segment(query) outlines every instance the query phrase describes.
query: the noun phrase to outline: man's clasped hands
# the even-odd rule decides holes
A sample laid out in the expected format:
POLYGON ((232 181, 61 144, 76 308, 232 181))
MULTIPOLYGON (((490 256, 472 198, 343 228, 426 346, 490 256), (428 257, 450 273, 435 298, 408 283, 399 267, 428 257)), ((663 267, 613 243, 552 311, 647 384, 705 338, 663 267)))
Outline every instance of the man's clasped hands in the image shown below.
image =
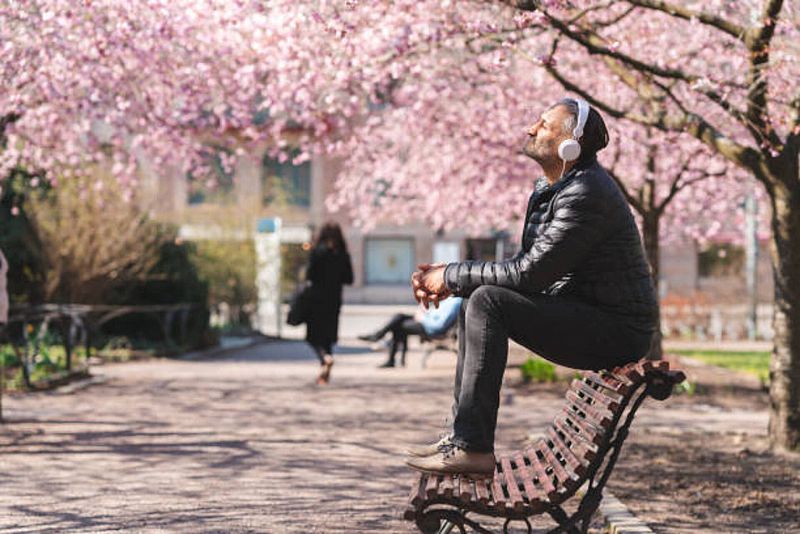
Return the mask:
POLYGON ((411 278, 411 282, 414 295, 416 301, 427 309, 431 303, 438 309, 439 302, 449 297, 451 293, 447 288, 444 277, 446 263, 438 263, 434 264, 420 264, 417 266, 418 270, 413 273, 411 278))

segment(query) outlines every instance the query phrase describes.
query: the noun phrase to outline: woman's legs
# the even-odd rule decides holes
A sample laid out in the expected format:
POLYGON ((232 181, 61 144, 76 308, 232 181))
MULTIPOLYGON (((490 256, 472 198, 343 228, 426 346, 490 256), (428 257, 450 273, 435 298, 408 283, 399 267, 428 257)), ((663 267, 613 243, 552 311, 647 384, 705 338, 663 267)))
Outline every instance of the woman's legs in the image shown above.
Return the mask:
POLYGON ((403 366, 405 366, 405 360, 408 344, 408 335, 424 335, 425 331, 421 324, 412 317, 407 315, 397 314, 391 322, 392 340, 390 346, 388 360, 379 367, 385 368, 388 367, 394 367, 396 362, 396 355, 399 349, 401 352, 401 361, 403 366))
POLYGON ((316 382, 319 384, 328 384, 331 369, 334 363, 334 360, 332 354, 331 347, 325 347, 318 345, 312 345, 312 348, 320 361, 320 372, 316 382))
POLYGON ((371 334, 357 336, 361 339, 367 341, 377 341, 383 338, 390 331, 394 332, 397 328, 400 325, 407 319, 411 319, 411 316, 404 314, 395 314, 382 328, 371 334))

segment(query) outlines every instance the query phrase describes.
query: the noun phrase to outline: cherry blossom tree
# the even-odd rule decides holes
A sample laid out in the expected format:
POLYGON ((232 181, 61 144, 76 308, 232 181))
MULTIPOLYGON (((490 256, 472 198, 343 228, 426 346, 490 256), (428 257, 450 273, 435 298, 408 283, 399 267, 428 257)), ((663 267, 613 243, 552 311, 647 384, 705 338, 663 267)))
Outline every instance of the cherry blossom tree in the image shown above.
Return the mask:
POLYGON ((800 335, 800 185, 800 97, 795 82, 800 74, 800 11, 796 3, 773 0, 672 2, 660 0, 629 0, 614 2, 513 0, 507 3, 530 14, 553 31, 552 41, 542 66, 565 88, 584 97, 609 116, 664 132, 684 133, 702 142, 712 151, 759 181, 769 198, 771 210, 771 253, 775 285, 774 331, 775 339, 770 375, 771 412, 769 437, 777 448, 800 449, 800 335))
POLYGON ((318 153, 342 158, 345 167, 328 207, 345 209, 359 222, 424 220, 436 228, 496 229, 517 228, 534 175, 531 164, 519 153, 527 127, 536 115, 566 92, 584 97, 606 116, 617 143, 601 155, 618 180, 640 218, 653 265, 657 238, 686 232, 700 238, 731 229, 712 221, 714 214, 737 212, 731 207, 751 188, 744 176, 757 179, 770 199, 776 288, 776 340, 772 385, 772 436, 780 446, 798 447, 800 425, 790 417, 800 409, 800 307, 794 287, 800 287, 800 194, 797 157, 800 141, 800 96, 790 83, 798 77, 797 9, 776 0, 688 1, 677 6, 660 0, 574 1, 322 0, 82 0, 13 0, 0 6, 0 179, 17 166, 55 184, 101 161, 110 161, 115 176, 135 190, 137 159, 146 154, 157 166, 178 162, 186 171, 201 172, 212 155, 229 168, 245 150, 267 145, 273 157, 300 162, 318 153))
MULTIPOLYGON (((386 99, 386 108, 371 115, 340 150, 346 163, 328 207, 348 210, 354 220, 367 227, 387 219, 400 223, 422 218, 438 229, 464 228, 479 234, 491 228, 517 231, 537 167, 519 152, 528 126, 547 107, 565 95, 562 87, 546 78, 541 55, 525 54, 526 47, 549 47, 551 43, 532 17, 513 17, 511 13, 486 13, 495 24, 462 24, 457 30, 449 26, 447 46, 426 47, 425 69, 403 68, 405 76, 386 99)), ((639 217, 654 280, 658 287, 660 240, 686 238, 705 241, 722 235, 740 237, 742 232, 732 231, 744 216, 739 206, 747 192, 749 180, 689 135, 668 134, 610 118, 612 146, 601 155, 639 217), (724 214, 728 224, 716 223, 713 216, 724 214), (693 186, 692 196, 685 193, 688 187, 693 186)), ((660 338, 651 350, 651 357, 661 357, 660 338)), ((404 56, 393 60, 402 64, 404 56)))

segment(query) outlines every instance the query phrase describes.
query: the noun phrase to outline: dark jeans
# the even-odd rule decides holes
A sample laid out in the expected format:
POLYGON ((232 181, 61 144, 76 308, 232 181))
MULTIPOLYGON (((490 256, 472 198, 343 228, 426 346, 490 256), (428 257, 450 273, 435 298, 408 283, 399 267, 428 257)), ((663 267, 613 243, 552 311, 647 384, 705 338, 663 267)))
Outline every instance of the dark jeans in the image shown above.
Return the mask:
POLYGON ((394 365, 397 351, 402 348, 401 356, 402 364, 405 365, 405 358, 407 350, 408 335, 416 335, 425 336, 425 331, 421 323, 415 320, 412 316, 404 314, 396 314, 383 328, 376 333, 379 338, 389 332, 393 333, 389 353, 388 364, 394 365))
POLYGON ((461 448, 482 452, 493 451, 501 385, 507 359, 509 338, 539 355, 560 365, 578 369, 601 369, 621 365, 641 358, 649 350, 652 334, 632 327, 626 317, 608 313, 596 307, 564 297, 545 295, 524 295, 504 287, 486 285, 478 288, 462 303, 458 323, 458 359, 455 380, 453 414, 453 442, 461 448))

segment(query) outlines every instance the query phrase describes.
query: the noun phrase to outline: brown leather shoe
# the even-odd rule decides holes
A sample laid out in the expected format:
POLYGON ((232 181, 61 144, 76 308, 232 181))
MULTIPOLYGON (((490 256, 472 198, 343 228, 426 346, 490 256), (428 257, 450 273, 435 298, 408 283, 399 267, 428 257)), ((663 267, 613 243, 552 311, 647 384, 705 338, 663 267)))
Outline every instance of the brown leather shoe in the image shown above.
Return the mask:
POLYGON ((439 448, 444 445, 450 443, 450 436, 443 436, 440 440, 435 443, 413 447, 406 448, 406 455, 413 457, 425 457, 433 455, 439 452, 439 448))
POLYGON ((450 443, 440 447, 438 453, 430 456, 411 458, 406 459, 406 465, 414 469, 425 473, 437 475, 461 475, 476 479, 491 478, 495 470, 496 460, 493 453, 484 453, 467 451, 450 443))

